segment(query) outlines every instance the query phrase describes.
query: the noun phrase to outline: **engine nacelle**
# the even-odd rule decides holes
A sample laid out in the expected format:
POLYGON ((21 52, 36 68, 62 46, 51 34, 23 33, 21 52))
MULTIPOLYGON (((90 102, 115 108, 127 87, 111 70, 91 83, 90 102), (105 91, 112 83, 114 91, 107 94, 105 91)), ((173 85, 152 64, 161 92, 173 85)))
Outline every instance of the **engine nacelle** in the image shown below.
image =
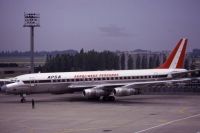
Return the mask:
POLYGON ((139 93, 134 89, 133 88, 129 88, 117 87, 118 88, 114 88, 114 95, 117 96, 126 96, 135 95, 139 93))
POLYGON ((89 98, 96 97, 98 97, 108 95, 108 92, 105 91, 101 89, 86 89, 83 91, 83 95, 89 98))

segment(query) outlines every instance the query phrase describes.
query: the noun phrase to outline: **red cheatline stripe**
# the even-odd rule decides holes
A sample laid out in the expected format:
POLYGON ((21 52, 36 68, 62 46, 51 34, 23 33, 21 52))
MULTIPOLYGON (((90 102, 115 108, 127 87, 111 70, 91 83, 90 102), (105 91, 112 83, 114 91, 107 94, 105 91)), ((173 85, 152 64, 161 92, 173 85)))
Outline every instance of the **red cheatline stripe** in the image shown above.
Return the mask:
POLYGON ((182 38, 177 44, 176 46, 170 54, 167 59, 163 64, 161 64, 159 68, 169 68, 169 67, 171 64, 175 56, 177 51, 178 51, 178 47, 179 48, 181 43, 183 40, 182 38))
POLYGON ((182 50, 181 53, 180 57, 177 64, 176 68, 183 68, 184 64, 185 53, 187 44, 187 39, 185 39, 184 45, 182 50))

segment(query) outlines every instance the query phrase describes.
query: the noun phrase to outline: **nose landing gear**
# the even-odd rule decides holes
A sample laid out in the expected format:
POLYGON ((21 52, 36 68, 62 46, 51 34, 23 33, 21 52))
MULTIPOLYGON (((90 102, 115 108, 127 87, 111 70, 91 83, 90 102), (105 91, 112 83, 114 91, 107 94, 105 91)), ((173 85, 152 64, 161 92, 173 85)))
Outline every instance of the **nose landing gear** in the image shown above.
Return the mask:
POLYGON ((26 94, 20 94, 21 99, 21 103, 27 102, 26 101, 25 97, 26 99, 26 94))

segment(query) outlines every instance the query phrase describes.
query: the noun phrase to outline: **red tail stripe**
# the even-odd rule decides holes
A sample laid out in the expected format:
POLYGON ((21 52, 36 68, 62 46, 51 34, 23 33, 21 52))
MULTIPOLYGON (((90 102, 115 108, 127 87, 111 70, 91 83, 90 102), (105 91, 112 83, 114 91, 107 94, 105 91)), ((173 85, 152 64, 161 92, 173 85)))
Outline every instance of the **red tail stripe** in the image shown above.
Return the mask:
POLYGON ((172 62, 172 61, 174 58, 178 49, 179 48, 181 43, 183 40, 184 39, 181 39, 171 53, 168 57, 166 61, 164 61, 166 62, 162 64, 159 68, 169 68, 169 67, 172 62))

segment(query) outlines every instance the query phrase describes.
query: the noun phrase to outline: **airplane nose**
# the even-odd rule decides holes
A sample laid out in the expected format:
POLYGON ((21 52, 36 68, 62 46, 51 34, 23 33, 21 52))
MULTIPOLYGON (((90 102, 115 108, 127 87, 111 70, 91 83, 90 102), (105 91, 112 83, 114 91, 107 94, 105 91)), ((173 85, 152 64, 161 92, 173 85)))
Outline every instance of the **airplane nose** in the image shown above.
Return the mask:
POLYGON ((6 91, 7 87, 8 86, 4 85, 1 87, 1 91, 4 92, 6 91))

